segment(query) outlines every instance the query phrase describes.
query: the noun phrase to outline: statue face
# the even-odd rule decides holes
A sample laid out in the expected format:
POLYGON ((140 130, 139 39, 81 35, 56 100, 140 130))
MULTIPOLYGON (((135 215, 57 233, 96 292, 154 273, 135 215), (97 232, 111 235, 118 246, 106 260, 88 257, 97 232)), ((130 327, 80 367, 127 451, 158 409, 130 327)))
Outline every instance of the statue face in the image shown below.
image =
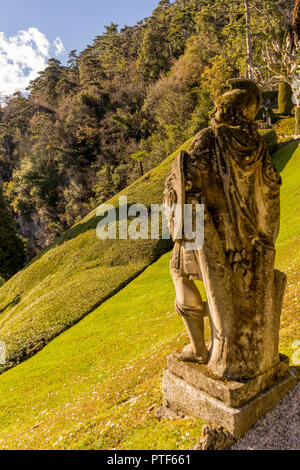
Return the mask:
POLYGON ((211 118, 212 118, 214 123, 218 124, 220 123, 222 118, 222 114, 221 110, 216 107, 212 113, 211 114, 211 118))
POLYGON ((229 112, 221 108, 216 104, 216 105, 215 109, 211 115, 212 119, 214 124, 232 124, 232 118, 229 112))

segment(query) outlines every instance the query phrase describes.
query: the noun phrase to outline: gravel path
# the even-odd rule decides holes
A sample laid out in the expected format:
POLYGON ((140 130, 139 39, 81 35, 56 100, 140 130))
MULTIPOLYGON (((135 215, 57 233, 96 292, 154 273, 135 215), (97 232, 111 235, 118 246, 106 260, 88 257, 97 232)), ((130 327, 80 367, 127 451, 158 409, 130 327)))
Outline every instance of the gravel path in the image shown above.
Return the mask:
POLYGON ((300 382, 293 390, 292 390, 270 411, 259 421, 255 425, 239 442, 230 449, 233 450, 300 450, 300 382))

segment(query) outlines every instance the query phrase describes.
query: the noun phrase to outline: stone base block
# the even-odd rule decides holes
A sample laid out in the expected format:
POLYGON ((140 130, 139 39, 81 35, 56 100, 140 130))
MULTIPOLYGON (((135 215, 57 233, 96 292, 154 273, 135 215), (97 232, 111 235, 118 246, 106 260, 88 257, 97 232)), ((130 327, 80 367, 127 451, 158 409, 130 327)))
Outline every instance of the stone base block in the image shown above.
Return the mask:
POLYGON ((229 406, 220 400, 213 397, 207 393, 186 382, 186 381, 167 370, 164 374, 163 382, 164 406, 173 410, 192 416, 203 419, 213 425, 222 426, 228 430, 234 437, 239 438, 243 436, 263 415, 277 404, 290 389, 297 385, 297 377, 290 369, 280 381, 255 397, 241 407, 235 407, 229 406))
POLYGON ((212 374, 209 370, 206 365, 201 365, 196 363, 186 362, 179 360, 177 355, 173 353, 167 357, 168 370, 174 375, 182 379, 187 383, 205 392, 212 397, 221 401, 231 407, 240 407, 263 391, 276 383, 287 374, 289 367, 289 357, 280 354, 280 361, 269 370, 252 379, 241 382, 232 381, 227 379, 222 379, 212 374))

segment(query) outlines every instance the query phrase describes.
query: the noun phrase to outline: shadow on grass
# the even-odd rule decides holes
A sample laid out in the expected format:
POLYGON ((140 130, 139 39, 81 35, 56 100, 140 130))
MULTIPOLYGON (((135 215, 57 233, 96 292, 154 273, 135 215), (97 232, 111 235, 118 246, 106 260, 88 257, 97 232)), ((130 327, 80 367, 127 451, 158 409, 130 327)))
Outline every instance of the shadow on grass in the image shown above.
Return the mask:
MULTIPOLYGON (((120 207, 118 206, 111 211, 104 212, 102 216, 95 215, 87 221, 83 223, 79 223, 71 228, 66 232, 57 238, 54 243, 49 246, 34 257, 27 266, 31 265, 39 259, 46 253, 53 248, 62 244, 90 230, 95 230, 95 237, 97 237, 96 228, 99 222, 105 217, 112 215, 114 219, 114 216, 117 223, 117 233, 118 231, 118 223, 125 219, 120 217, 120 207), (113 214, 109 213, 113 211, 113 214)), ((153 250, 153 256, 154 262, 163 254, 172 249, 173 243, 169 240, 160 239, 156 241, 155 246, 153 250)), ((129 202, 127 206, 127 211, 129 211, 130 207, 137 203, 133 202, 129 202)), ((148 220, 150 220, 150 209, 151 208, 147 207, 148 213, 148 220)), ((160 224, 160 233, 161 231, 161 222, 160 224)))
POLYGON ((94 216, 85 223, 80 223, 74 226, 58 237, 54 242, 44 249, 39 253, 26 265, 24 269, 31 265, 37 261, 45 254, 57 246, 61 245, 66 242, 91 229, 96 228, 97 224, 101 219, 101 217, 94 216))
MULTIPOLYGON (((50 250, 70 240, 75 238, 80 235, 90 230, 96 229, 98 222, 100 222, 103 217, 109 215, 107 211, 103 216, 99 216, 95 215, 85 222, 83 223, 79 223, 69 229, 64 233, 57 238, 54 242, 44 249, 34 257, 26 267, 31 265, 39 259, 46 253, 50 250)), ((116 207, 114 210, 116 214, 117 220, 119 219, 119 207, 116 207)), ((128 204, 128 209, 131 205, 128 204)), ((97 236, 95 232, 95 237, 97 236)))
POLYGON ((7 304, 4 308, 0 309, 0 314, 4 312, 7 308, 16 306, 20 301, 21 299, 20 295, 17 295, 12 301, 7 304))
POLYGON ((300 141, 300 139, 297 139, 287 143, 277 151, 273 154, 272 159, 274 165, 280 173, 282 172, 290 160, 298 146, 300 141))

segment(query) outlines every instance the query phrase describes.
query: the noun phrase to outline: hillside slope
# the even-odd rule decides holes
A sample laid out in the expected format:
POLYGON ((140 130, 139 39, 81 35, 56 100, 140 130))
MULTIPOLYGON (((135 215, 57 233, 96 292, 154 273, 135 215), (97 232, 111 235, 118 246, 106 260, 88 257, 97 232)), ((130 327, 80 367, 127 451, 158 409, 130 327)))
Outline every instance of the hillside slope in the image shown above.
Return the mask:
MULTIPOLYGON (((189 449, 199 437, 202 424, 201 420, 159 421, 155 418, 155 410, 162 402, 161 383, 162 373, 166 365, 166 356, 173 348, 180 347, 188 340, 181 320, 174 312, 174 290, 169 273, 169 254, 166 254, 122 290, 104 303, 79 323, 56 338, 35 356, 0 376, 0 448, 57 449, 189 449)), ((288 274, 288 283, 281 323, 280 350, 292 358, 292 343, 299 338, 300 232, 300 146, 289 144, 274 155, 274 162, 282 171, 283 185, 281 195, 282 205, 281 228, 277 246, 277 267, 288 274)), ((208 323, 205 329, 208 335, 208 323)))
MULTIPOLYGON (((29 265, 6 283, 0 290, 0 339, 6 343, 7 347, 8 366, 12 366, 32 355, 60 333, 78 321, 125 285, 171 247, 169 241, 145 240, 99 240, 96 236, 96 227, 100 218, 96 216, 96 211, 92 211, 87 217, 68 231, 29 265)), ((177 151, 152 170, 108 202, 118 208, 118 196, 123 195, 128 196, 128 204, 141 203, 149 207, 153 204, 162 202, 163 187, 166 174, 177 151)), ((190 139, 180 148, 185 149, 190 145, 190 139)))

